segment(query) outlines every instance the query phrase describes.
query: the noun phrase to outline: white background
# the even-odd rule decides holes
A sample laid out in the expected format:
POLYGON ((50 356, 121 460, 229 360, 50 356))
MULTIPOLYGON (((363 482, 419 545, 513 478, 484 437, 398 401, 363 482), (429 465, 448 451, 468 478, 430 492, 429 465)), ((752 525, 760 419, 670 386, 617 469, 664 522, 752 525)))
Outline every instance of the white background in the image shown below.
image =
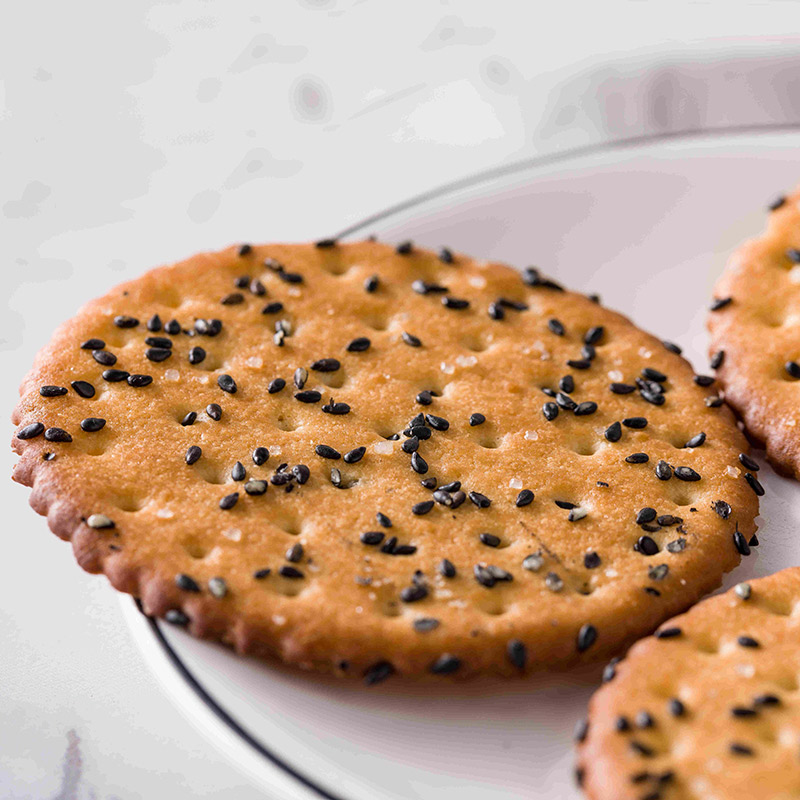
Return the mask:
MULTIPOLYGON (((1 404, 10 413, 20 378, 58 320, 71 316, 82 301, 161 262, 241 240, 307 239, 324 236, 410 195, 491 166, 607 137, 702 124, 704 111, 671 92, 670 63, 711 53, 757 59, 778 49, 795 52, 800 6, 794 2, 735 3, 621 2, 345 2, 341 0, 222 2, 83 2, 8 4, 0 24, 0 292, 7 303, 0 316, 1 404), (646 98, 610 114, 615 98, 634 96, 640 62, 656 58, 665 64, 651 105, 646 98)), ((0 797, 58 800, 200 797, 243 800, 262 796, 171 706, 133 647, 116 599, 103 579, 82 574, 69 551, 26 506, 27 489, 1 484, 4 514, 0 596, 0 797)), ((746 117, 770 116, 799 90, 772 80, 763 92, 752 92, 746 117)))

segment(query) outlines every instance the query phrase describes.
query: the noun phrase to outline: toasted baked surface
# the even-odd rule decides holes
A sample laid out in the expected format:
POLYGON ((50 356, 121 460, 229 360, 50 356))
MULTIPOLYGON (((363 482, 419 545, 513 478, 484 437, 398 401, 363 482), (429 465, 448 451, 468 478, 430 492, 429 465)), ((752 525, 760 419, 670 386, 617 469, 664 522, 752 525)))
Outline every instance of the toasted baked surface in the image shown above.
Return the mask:
POLYGON ((800 326, 800 192, 780 200, 770 213, 767 228, 763 235, 742 245, 731 257, 714 290, 714 299, 708 319, 712 342, 712 353, 723 353, 717 376, 724 386, 726 400, 744 420, 749 434, 764 444, 769 459, 780 472, 798 477, 800 473, 800 326))
POLYGON ((146 610, 249 653, 312 668, 380 679, 390 674, 515 674, 583 659, 605 658, 712 590, 748 549, 758 502, 737 457, 747 448, 730 412, 694 381, 689 363, 621 316, 538 275, 462 256, 362 241, 353 244, 234 247, 154 270, 89 303, 57 331, 23 382, 14 421, 25 437, 12 440, 21 457, 14 478, 32 487, 31 504, 72 547, 83 569, 105 573, 116 588, 140 597, 146 610), (108 369, 153 377, 123 379, 108 369))
POLYGON ((656 635, 634 644, 626 658, 608 671, 611 680, 595 693, 589 705, 588 727, 580 729, 579 761, 586 794, 594 800, 637 798, 747 800, 754 798, 795 798, 800 784, 800 705, 797 694, 800 659, 800 569, 794 568, 738 586, 729 592, 704 600, 685 614, 663 624, 656 635))

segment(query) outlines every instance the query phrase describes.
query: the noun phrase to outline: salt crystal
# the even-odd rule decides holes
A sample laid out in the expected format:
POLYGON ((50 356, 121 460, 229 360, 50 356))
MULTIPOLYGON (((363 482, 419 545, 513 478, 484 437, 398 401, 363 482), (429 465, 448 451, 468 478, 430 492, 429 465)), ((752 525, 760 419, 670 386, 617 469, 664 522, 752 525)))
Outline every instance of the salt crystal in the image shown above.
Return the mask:
POLYGON ((512 478, 509 482, 509 487, 513 489, 519 489, 523 488, 523 483, 521 479, 516 478, 512 478))
POLYGON ((209 376, 207 375, 202 375, 197 377, 198 382, 202 384, 208 384, 209 382, 209 376))
POLYGON ((482 276, 469 276, 468 283, 472 286, 476 288, 484 288, 486 285, 486 279, 482 276))
POLYGON ((455 371, 455 366, 449 365, 445 362, 441 362, 440 367, 441 371, 447 374, 453 374, 455 371))
POLYGON ((792 283, 800 283, 800 265, 796 265, 790 269, 788 274, 789 278, 792 283))
POLYGON ((281 455, 282 451, 282 450, 281 446, 277 445, 268 448, 271 454, 276 456, 281 455))
POLYGON ((170 519, 174 517, 174 513, 171 509, 167 508, 161 508, 156 512, 156 516, 163 519, 170 519))
POLYGON ((242 532, 239 528, 232 528, 228 529, 222 529, 222 535, 229 540, 237 542, 241 540, 242 532))
POLYGON ((165 380, 172 381, 178 381, 180 378, 180 372, 175 369, 167 369, 164 374, 165 380))
POLYGON ((610 578, 614 578, 618 576, 618 571, 612 568, 610 568, 605 570, 605 575, 610 578))
POLYGON ((286 617, 279 615, 273 615, 272 618, 273 623, 278 626, 283 626, 286 622, 286 617))
POLYGON ((477 357, 473 356, 468 356, 460 355, 456 357, 456 362, 459 366, 468 367, 476 365, 478 361, 477 357))
POLYGON ((293 287, 288 290, 288 294, 293 297, 300 297, 302 294, 302 290, 296 287, 293 287))
POLYGON ((376 442, 373 446, 374 453, 383 454, 391 454, 394 449, 394 445, 393 441, 384 441, 380 442, 376 442))
POLYGON ((247 358, 245 362, 247 366, 254 368, 259 368, 263 366, 263 362, 262 358, 256 356, 252 356, 247 358))
POLYGON ((642 347, 641 347, 638 352, 640 357, 647 359, 648 359, 652 356, 652 352, 647 349, 648 348, 642 347))
POLYGON ((615 382, 621 382, 623 379, 623 373, 618 370, 610 370, 608 373, 608 378, 615 382))
POLYGON ((736 672, 742 676, 746 678, 750 678, 754 677, 755 673, 755 669, 754 665, 750 664, 738 664, 735 668, 736 672))
POLYGON ((726 472, 729 477, 734 478, 738 478, 740 474, 740 470, 738 468, 728 465, 726 468, 726 472))
POLYGON ((525 432, 524 437, 527 440, 532 441, 536 441, 539 439, 539 435, 537 431, 533 430, 529 430, 525 432))

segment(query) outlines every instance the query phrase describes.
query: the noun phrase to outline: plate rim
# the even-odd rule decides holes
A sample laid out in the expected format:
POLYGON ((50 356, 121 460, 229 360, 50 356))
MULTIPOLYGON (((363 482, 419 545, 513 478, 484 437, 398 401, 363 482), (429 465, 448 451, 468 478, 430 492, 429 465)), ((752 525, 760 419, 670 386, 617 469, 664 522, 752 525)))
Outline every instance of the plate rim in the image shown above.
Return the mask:
MULTIPOLYGON (((331 238, 338 241, 366 231, 370 227, 391 217, 454 193, 530 170, 549 166, 573 159, 591 156, 611 151, 624 151, 665 141, 696 140, 752 134, 776 134, 800 131, 800 121, 699 127, 691 129, 653 133, 604 140, 543 153, 476 172, 455 180, 443 183, 391 205, 344 228, 331 238)), ((193 672, 170 642, 161 627, 164 621, 146 614, 138 598, 132 598, 136 608, 146 621, 148 628, 172 667, 211 714, 253 751, 322 800, 351 800, 346 796, 334 793, 272 750, 230 713, 193 672)))

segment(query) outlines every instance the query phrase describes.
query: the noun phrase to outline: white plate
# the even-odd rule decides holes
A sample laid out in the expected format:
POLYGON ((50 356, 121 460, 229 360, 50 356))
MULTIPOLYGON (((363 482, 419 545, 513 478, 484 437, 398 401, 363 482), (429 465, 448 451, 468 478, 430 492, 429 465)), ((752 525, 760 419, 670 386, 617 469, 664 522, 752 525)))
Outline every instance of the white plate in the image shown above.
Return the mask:
MULTIPOLYGON (((271 797, 352 800, 415 798, 500 800, 579 797, 574 785, 571 734, 598 679, 599 669, 533 678, 524 683, 478 682, 462 686, 408 686, 392 680, 370 690, 333 679, 303 675, 236 657, 221 647, 196 641, 182 631, 145 619, 126 598, 127 617, 145 656, 177 702, 271 797)), ((601 293, 604 303, 627 314, 646 329, 680 344, 699 372, 707 371, 704 319, 713 283, 730 251, 744 238, 758 233, 764 224, 766 201, 794 184, 800 174, 798 133, 731 133, 655 139, 633 145, 602 146, 505 169, 412 202, 353 231, 395 241, 410 238, 425 246, 446 245, 481 257, 496 258, 520 266, 535 264, 570 287, 601 293)), ((763 468, 762 547, 726 580, 726 585, 800 562, 800 545, 793 540, 800 520, 800 489, 763 468)))

